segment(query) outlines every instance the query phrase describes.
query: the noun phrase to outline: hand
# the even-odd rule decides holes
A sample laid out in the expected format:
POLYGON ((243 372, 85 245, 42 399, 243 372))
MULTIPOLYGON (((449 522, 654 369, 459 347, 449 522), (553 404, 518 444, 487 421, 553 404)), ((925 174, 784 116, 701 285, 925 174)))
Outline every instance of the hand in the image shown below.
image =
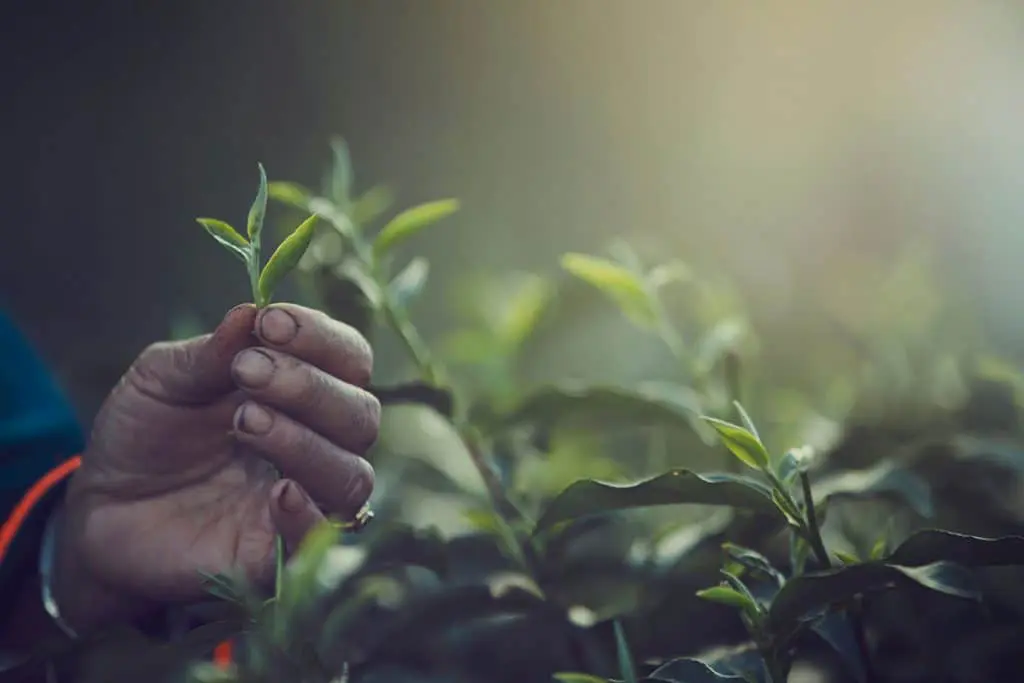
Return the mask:
POLYGON ((372 351, 359 332, 316 311, 290 304, 276 304, 258 312, 251 304, 233 308, 213 334, 182 342, 156 344, 143 352, 113 390, 98 414, 81 467, 70 482, 58 538, 54 583, 55 596, 64 617, 75 630, 91 628, 117 618, 130 617, 154 605, 191 601, 203 597, 202 574, 240 569, 253 581, 264 584, 272 581, 275 565, 275 535, 281 533, 290 551, 327 514, 350 520, 371 496, 374 470, 362 457, 377 439, 381 404, 366 389, 371 375, 372 351))

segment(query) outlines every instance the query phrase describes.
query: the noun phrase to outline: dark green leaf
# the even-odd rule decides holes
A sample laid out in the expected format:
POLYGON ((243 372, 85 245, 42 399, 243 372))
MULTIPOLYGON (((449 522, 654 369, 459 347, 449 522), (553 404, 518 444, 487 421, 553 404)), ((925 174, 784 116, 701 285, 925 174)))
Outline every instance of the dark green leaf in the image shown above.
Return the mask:
POLYGON ((197 222, 219 243, 244 263, 248 262, 250 251, 250 246, 247 240, 241 235, 228 223, 213 218, 196 218, 197 222))
POLYGON ((813 488, 816 504, 826 500, 845 499, 895 498, 907 504, 918 514, 926 518, 932 517, 935 513, 931 490, 927 482, 917 474, 890 461, 883 461, 877 465, 864 470, 842 472, 815 482, 813 488))
POLYGON ((400 308, 406 308, 417 295, 421 292, 427 281, 429 270, 429 263, 424 257, 416 257, 410 261, 404 269, 392 279, 388 286, 388 291, 392 304, 400 308))
POLYGON ((723 443, 731 453, 749 467, 756 469, 767 469, 769 465, 769 454, 758 438, 748 430, 728 422, 709 417, 701 418, 712 426, 718 433, 723 443))
POLYGON ((618 664, 624 683, 636 683, 636 670, 632 655, 622 627, 620 621, 615 621, 614 626, 618 664))
POLYGON ((315 213, 297 227, 294 232, 283 241, 268 261, 262 271, 259 278, 259 292, 261 301, 256 303, 261 307, 269 303, 276 288, 298 263, 309 246, 313 238, 319 217, 315 213))
POLYGON ((680 658, 669 661, 652 672, 651 677, 657 680, 670 681, 674 683, 716 683, 733 681, 739 683, 746 680, 741 674, 724 671, 699 660, 690 658, 680 658))
POLYGON ((754 550, 729 543, 724 543, 723 548, 729 557, 748 569, 762 574, 771 579, 780 586, 785 582, 785 578, 781 572, 771 564, 767 557, 754 550))
POLYGON ((658 315, 654 300, 640 277, 625 267, 609 260, 580 253, 567 253, 561 258, 562 267, 571 274, 596 288, 612 300, 617 306, 635 325, 650 330, 656 329, 658 325, 658 315))
POLYGON ((306 212, 310 211, 309 205, 313 197, 312 193, 304 187, 295 183, 279 181, 268 183, 268 196, 272 199, 288 205, 306 212))
POLYGON ((814 622, 811 628, 819 637, 835 650, 845 665, 847 670, 858 683, 867 683, 867 675, 858 643, 858 637, 850 620, 846 614, 839 612, 826 613, 821 619, 814 622))
POLYGON ((964 567, 948 562, 938 562, 918 567, 912 567, 870 562, 818 572, 810 573, 790 579, 773 600, 768 616, 769 627, 776 632, 786 633, 799 621, 832 605, 846 602, 857 595, 911 582, 932 590, 959 597, 977 599, 978 593, 970 587, 971 577, 964 567))
POLYGON ((770 514, 778 514, 770 498, 770 489, 759 482, 741 476, 728 474, 708 474, 700 475, 686 469, 677 469, 649 479, 630 484, 614 484, 588 480, 577 481, 551 501, 536 526, 535 533, 559 523, 589 515, 653 506, 683 504, 724 505, 770 514))
POLYGON ((258 240, 262 230, 266 213, 268 197, 268 183, 266 173, 262 164, 258 164, 260 178, 258 191, 249 211, 247 223, 247 228, 249 239, 253 241, 258 240))
POLYGON ((454 199, 447 199, 429 202, 406 210, 397 215, 383 227, 374 242, 374 253, 379 256, 386 254, 396 246, 420 231, 458 211, 460 207, 459 201, 454 199))
POLYGON ((907 566, 918 566, 941 561, 947 561, 969 567, 1024 565, 1024 536, 1007 536, 996 538, 984 538, 938 530, 924 530, 913 534, 897 547, 895 551, 887 558, 885 562, 907 566))
POLYGON ((643 426, 671 426, 692 429, 700 410, 699 397, 687 387, 667 382, 645 382, 632 387, 590 386, 574 383, 568 383, 542 388, 528 395, 513 409, 502 415, 494 417, 477 416, 483 421, 489 421, 492 429, 526 424, 552 425, 563 422, 578 421, 597 427, 612 427, 620 425, 643 426))

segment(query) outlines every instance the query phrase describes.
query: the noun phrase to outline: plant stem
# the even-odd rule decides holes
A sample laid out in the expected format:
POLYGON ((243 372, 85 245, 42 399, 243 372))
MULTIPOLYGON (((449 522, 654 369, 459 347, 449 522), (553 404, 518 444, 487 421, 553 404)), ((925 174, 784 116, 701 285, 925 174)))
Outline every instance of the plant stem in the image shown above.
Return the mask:
POLYGON ((832 564, 830 557, 825 547, 821 536, 819 523, 817 517, 812 493, 809 478, 806 472, 799 473, 804 500, 808 535, 807 539, 816 556, 825 568, 831 568, 832 564))

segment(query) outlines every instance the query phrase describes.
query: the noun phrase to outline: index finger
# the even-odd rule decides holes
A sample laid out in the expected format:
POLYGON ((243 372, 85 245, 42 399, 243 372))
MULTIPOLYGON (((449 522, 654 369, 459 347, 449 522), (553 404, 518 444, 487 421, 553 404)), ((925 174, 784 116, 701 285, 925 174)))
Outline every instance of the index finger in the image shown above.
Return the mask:
POLYGON ((329 374, 345 382, 361 387, 368 386, 372 375, 373 353, 369 343, 355 328, 331 318, 323 312, 294 304, 277 303, 260 310, 255 323, 255 332, 260 341, 271 348, 280 350, 314 365, 329 374))

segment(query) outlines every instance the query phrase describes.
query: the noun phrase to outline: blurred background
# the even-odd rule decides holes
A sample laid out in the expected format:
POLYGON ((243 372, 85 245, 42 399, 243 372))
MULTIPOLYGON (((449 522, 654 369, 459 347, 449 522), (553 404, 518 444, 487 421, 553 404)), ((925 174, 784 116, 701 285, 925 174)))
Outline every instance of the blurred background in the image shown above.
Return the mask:
MULTIPOLYGON (((454 323, 460 282, 476 273, 555 272, 565 250, 598 252, 616 237, 656 260, 669 255, 734 285, 757 327, 765 368, 793 383, 828 374, 849 352, 850 341, 889 326, 913 328, 927 343, 946 344, 962 333, 1014 357, 1024 336, 1016 295, 1024 274, 1017 264, 1024 253, 1024 59, 1024 16, 1018 3, 929 0, 890 2, 714 2, 707 0, 492 0, 278 2, 74 3, 10 2, 0 27, 4 86, 0 300, 55 367, 86 420, 131 358, 148 342, 171 335, 172 320, 184 314, 210 328, 225 310, 247 296, 245 279, 192 221, 199 214, 241 221, 256 186, 256 161, 264 162, 272 178, 315 184, 329 160, 328 137, 340 133, 349 142, 360 190, 381 182, 395 189, 399 207, 439 196, 459 197, 464 210, 410 249, 430 258, 432 283, 415 312, 430 340, 454 323)), ((586 348, 565 336, 530 367, 535 376, 658 376, 661 357, 625 327, 612 307, 600 308, 578 328, 586 348)), ((384 343, 377 364, 382 377, 396 372, 397 352, 384 343)))

